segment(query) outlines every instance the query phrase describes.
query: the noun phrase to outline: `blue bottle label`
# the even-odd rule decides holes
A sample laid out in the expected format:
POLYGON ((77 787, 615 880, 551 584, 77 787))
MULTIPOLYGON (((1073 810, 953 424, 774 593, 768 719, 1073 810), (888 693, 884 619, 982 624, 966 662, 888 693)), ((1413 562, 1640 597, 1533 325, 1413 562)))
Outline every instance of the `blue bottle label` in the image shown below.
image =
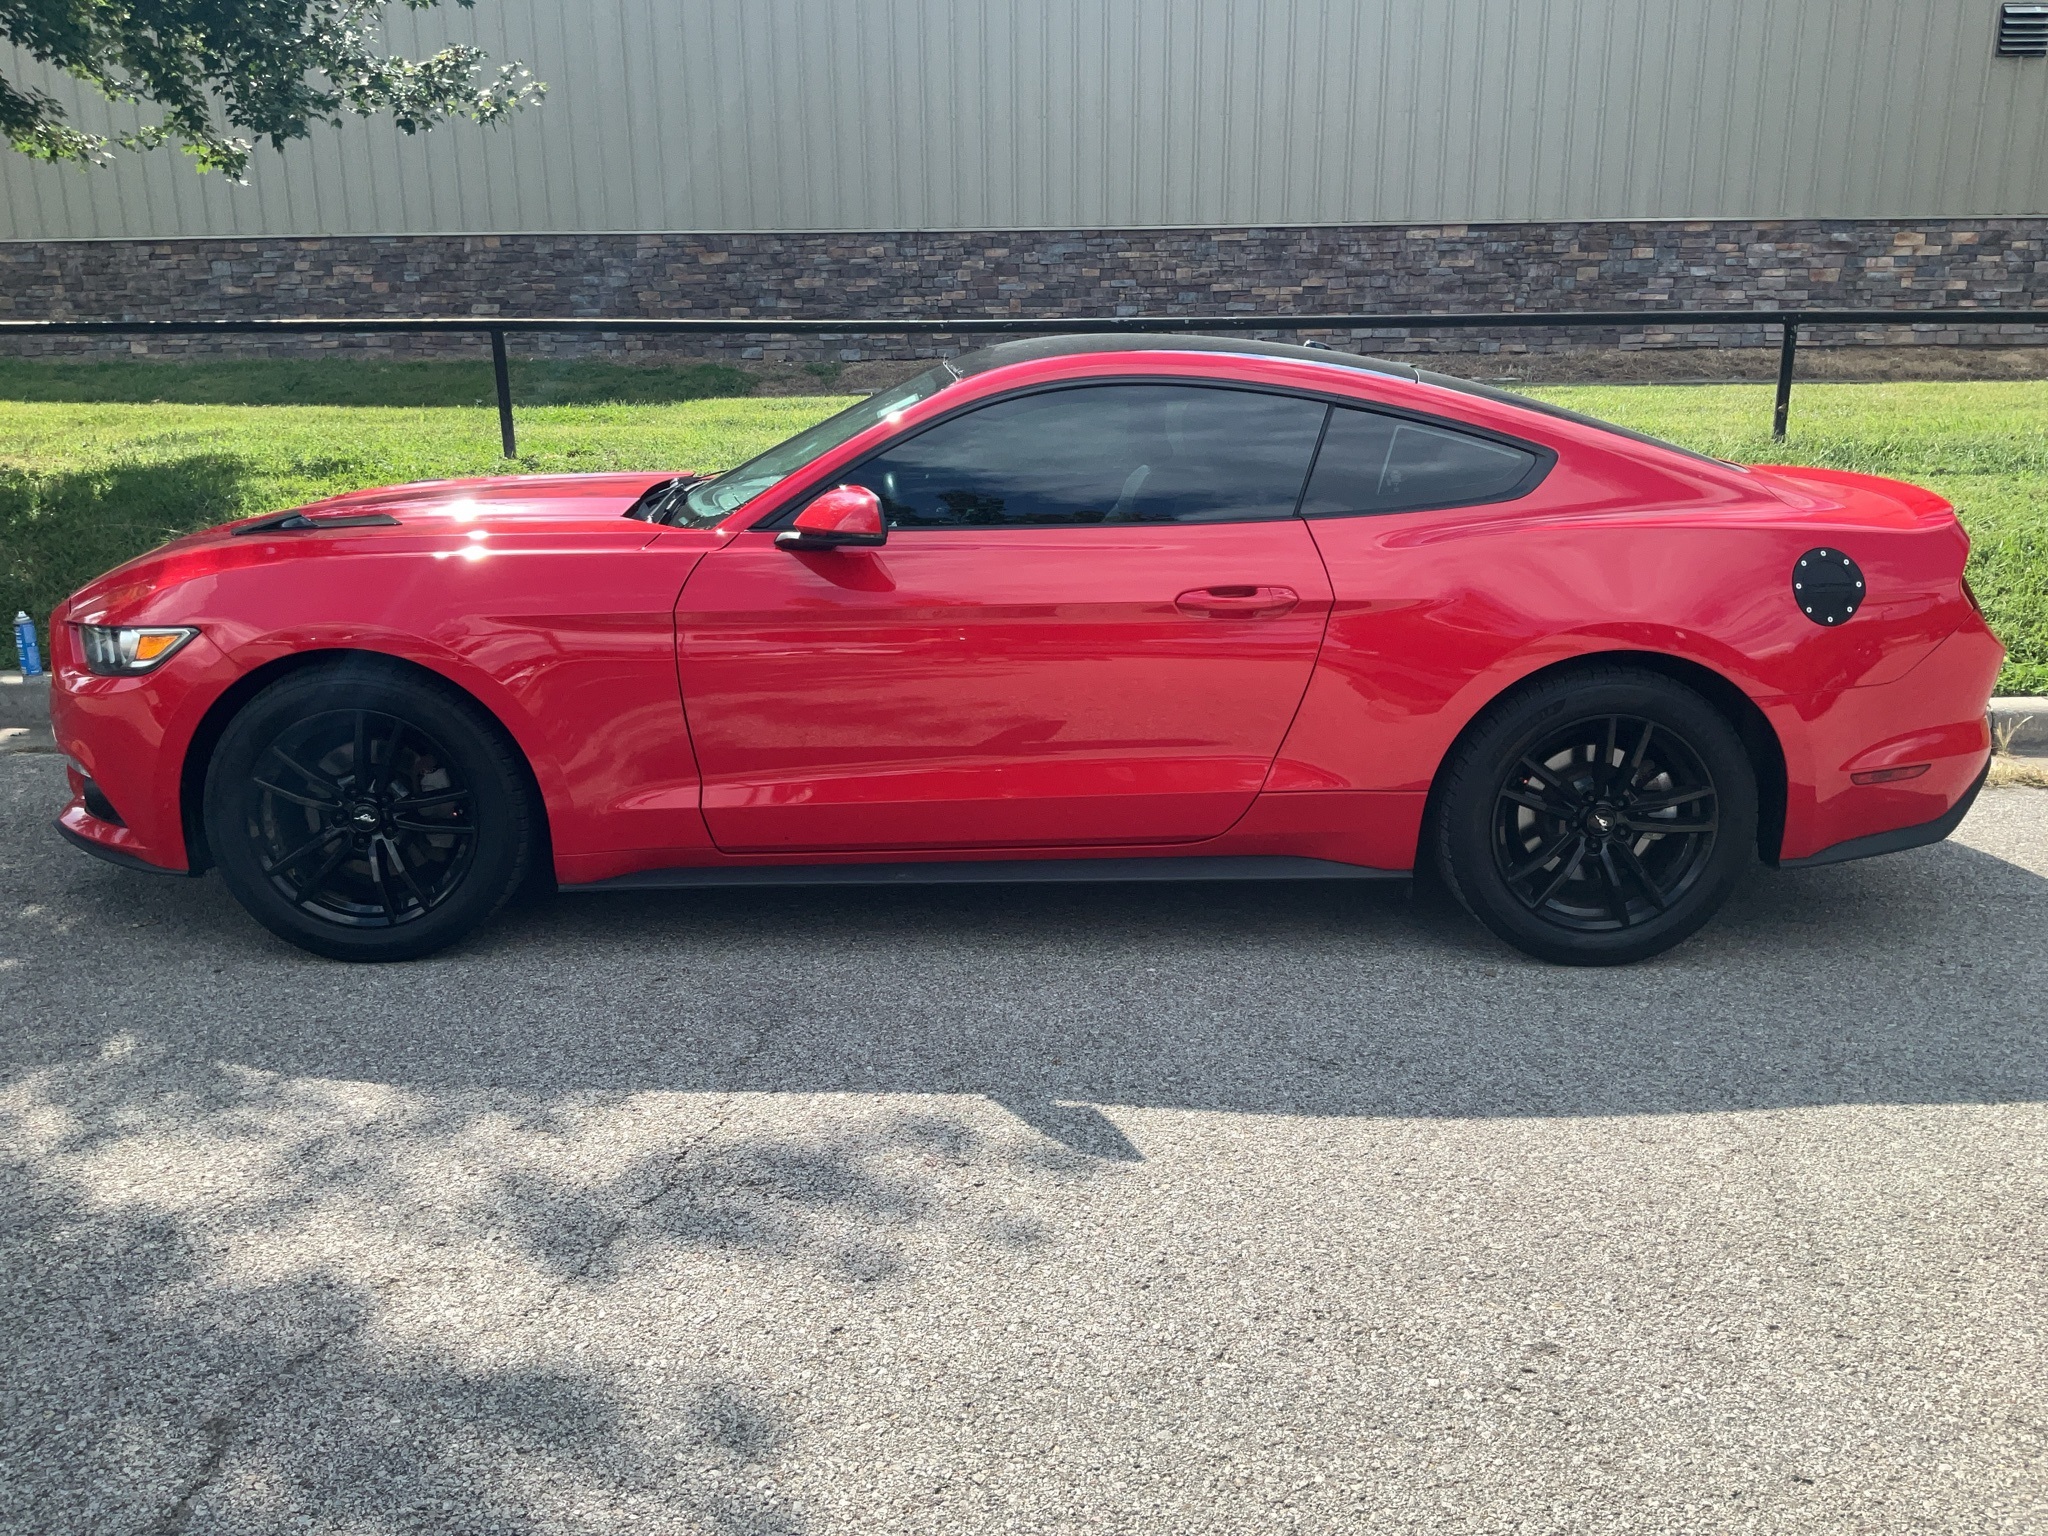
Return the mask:
POLYGON ((41 662, 34 623, 30 620, 18 620, 15 626, 15 636, 21 671, 28 676, 40 675, 43 669, 41 662))

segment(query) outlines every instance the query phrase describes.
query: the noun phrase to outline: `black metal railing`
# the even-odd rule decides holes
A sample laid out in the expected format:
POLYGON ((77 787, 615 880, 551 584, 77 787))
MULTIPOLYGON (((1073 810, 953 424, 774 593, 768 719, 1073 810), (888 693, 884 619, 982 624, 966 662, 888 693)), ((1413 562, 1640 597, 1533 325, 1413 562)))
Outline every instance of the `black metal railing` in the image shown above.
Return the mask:
POLYGON ((921 335, 1187 333, 1230 331, 1405 332, 1456 329, 1578 328, 1635 331, 1676 327, 1780 327, 1781 341, 1773 420, 1773 439, 1785 438, 1801 329, 1833 325, 1908 327, 2048 325, 2048 301, 2038 308, 1661 310, 1299 315, 1240 312, 1218 315, 1047 316, 963 317, 939 319, 797 319, 774 316, 686 318, 460 316, 171 320, 0 320, 0 337, 23 335, 379 334, 386 333, 481 335, 489 337, 504 455, 517 456, 506 339, 513 332, 710 335, 921 335))

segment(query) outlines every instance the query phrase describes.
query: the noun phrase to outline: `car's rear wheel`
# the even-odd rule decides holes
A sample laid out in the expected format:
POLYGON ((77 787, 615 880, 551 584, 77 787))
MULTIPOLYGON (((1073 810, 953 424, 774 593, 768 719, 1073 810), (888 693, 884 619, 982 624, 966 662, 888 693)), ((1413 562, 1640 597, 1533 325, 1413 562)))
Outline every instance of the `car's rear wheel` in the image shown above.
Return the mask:
POLYGON ((1435 819, 1437 862, 1447 884, 1469 911, 1498 936, 1533 956, 1559 963, 1593 965, 1629 963, 1666 950, 1697 931, 1720 907, 1754 857, 1757 797, 1754 772, 1737 732, 1699 693, 1653 672, 1613 667, 1565 674, 1514 694, 1479 721, 1448 763, 1435 819))
POLYGON ((343 663, 293 674, 259 693, 229 723, 208 766, 203 815, 209 847, 228 888, 257 920, 282 938, 321 955, 359 961, 415 958, 454 943, 494 914, 523 882, 534 849, 534 818, 523 772, 511 746, 478 707, 446 686, 375 664, 343 663))

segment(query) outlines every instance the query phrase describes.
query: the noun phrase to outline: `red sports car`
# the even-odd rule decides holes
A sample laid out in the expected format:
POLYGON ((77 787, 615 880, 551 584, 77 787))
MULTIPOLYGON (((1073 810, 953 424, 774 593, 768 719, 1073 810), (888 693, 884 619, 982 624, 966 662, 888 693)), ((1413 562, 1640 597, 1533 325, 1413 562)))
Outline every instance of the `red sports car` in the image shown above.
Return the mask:
POLYGON ((97 580, 54 614, 55 723, 74 791, 60 826, 79 847, 135 870, 219 874, 259 923, 314 952, 359 960, 420 956, 466 935, 541 871, 570 891, 803 883, 1397 877, 1431 867, 1494 934, 1544 960, 1604 964, 1654 955, 1698 929, 1754 859, 1783 868, 1848 860, 1940 840, 1960 822, 1988 769, 1985 706, 2003 655, 1963 578, 1968 541, 1948 503, 1921 488, 1855 473, 1731 465, 1499 390, 1330 350, 1244 341, 1131 336, 1010 343, 941 364, 718 476, 606 474, 449 482, 362 492, 184 537, 97 580))

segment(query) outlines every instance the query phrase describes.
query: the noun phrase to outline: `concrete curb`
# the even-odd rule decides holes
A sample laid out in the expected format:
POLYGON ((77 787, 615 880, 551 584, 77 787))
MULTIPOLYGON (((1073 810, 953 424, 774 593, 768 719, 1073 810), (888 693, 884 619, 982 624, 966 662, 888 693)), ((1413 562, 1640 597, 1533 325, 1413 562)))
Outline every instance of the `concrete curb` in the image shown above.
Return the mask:
POLYGON ((1991 699, 1988 715, 1993 734, 1994 745, 2001 751, 2017 756, 2048 756, 2048 697, 2005 697, 1991 699))
POLYGON ((29 678, 18 672, 0 672, 0 752, 54 752, 55 744, 50 719, 50 680, 47 673, 29 678))

